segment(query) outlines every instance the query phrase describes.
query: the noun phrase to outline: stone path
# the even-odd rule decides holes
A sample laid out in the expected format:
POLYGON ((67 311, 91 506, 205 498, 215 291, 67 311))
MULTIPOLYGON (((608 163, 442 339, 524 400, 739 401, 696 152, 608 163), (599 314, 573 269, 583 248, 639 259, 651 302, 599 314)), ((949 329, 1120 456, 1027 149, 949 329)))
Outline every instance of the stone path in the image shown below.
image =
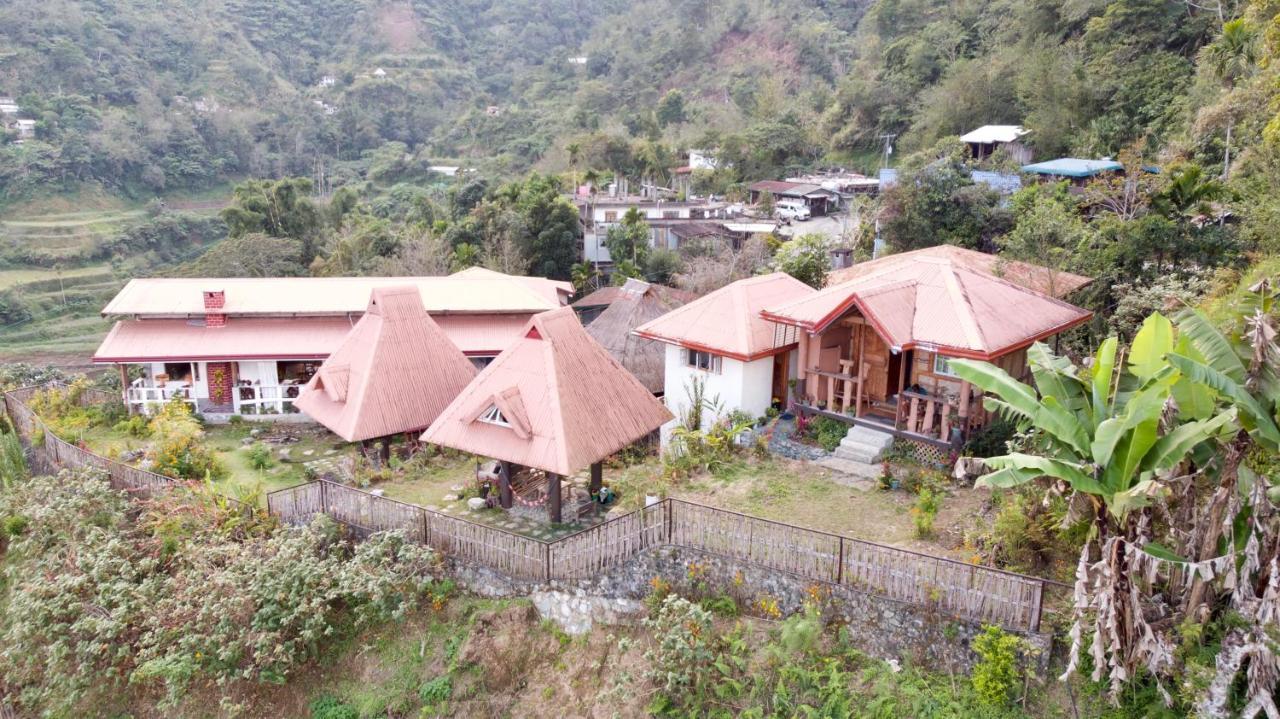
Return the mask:
POLYGON ((811 462, 830 470, 828 479, 834 483, 863 491, 867 491, 877 488, 877 483, 874 475, 868 475, 864 466, 854 466, 854 463, 835 457, 821 448, 795 441, 791 437, 795 430, 795 421, 778 419, 765 431, 770 431, 768 447, 771 454, 788 458, 811 462))
POLYGON ((315 476, 322 477, 330 477, 341 484, 350 484, 354 479, 345 463, 338 462, 334 457, 329 456, 307 461, 303 465, 315 472, 315 476))

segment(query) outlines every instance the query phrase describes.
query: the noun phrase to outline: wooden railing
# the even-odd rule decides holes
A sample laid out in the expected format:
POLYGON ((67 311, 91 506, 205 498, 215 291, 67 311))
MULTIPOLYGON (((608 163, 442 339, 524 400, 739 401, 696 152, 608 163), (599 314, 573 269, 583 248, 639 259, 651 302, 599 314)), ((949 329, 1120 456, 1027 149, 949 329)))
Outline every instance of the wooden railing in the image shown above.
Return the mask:
MULTIPOLYGON (((552 542, 548 542, 430 510, 322 479, 268 494, 268 511, 286 524, 304 524, 325 513, 360 537, 393 529, 446 555, 488 568, 513 578, 538 582, 587 578, 621 565, 647 550, 666 545, 686 548, 779 571, 809 581, 849 588, 892 601, 925 606, 966 620, 996 624, 1018 631, 1039 631, 1045 580, 814 530, 670 498, 552 542)), ((93 466, 104 470, 114 487, 145 497, 172 485, 172 479, 109 460, 57 438, 26 404, 35 389, 5 393, 5 409, 26 445, 43 452, 55 466, 93 466), (35 440, 43 432, 43 444, 35 440)))

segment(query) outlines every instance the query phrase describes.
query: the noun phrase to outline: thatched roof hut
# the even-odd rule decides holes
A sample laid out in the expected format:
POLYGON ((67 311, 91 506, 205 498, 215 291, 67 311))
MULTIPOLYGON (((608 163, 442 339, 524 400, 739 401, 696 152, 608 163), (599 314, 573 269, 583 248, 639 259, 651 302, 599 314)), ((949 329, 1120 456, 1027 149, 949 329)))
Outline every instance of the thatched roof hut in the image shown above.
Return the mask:
POLYGON ((665 351, 661 342, 633 335, 632 330, 683 305, 692 299, 692 294, 630 278, 619 290, 618 294, 603 312, 587 326, 587 332, 646 387, 655 394, 663 393, 664 379, 665 351))

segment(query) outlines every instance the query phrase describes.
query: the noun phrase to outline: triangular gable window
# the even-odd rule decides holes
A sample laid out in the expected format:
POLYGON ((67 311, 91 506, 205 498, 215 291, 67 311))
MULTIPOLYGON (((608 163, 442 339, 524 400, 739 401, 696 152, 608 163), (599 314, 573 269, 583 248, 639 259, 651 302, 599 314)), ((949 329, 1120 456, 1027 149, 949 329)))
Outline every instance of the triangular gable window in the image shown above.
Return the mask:
POLYGON ((496 404, 492 405, 477 418, 480 421, 500 426, 507 427, 511 426, 510 422, 504 417, 501 411, 496 404))

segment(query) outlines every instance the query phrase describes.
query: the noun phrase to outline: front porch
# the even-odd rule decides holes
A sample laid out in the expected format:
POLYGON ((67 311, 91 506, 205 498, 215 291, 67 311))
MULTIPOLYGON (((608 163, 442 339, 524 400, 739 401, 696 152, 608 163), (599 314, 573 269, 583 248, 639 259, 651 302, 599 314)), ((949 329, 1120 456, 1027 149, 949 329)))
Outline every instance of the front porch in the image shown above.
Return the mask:
MULTIPOLYGON (((151 414, 160 406, 177 399, 187 403, 196 411, 216 419, 239 415, 247 417, 280 417, 300 414, 294 403, 307 381, 319 367, 319 360, 289 360, 220 362, 208 361, 154 362, 137 364, 143 376, 125 382, 124 401, 131 413, 151 414)), ((134 374, 128 364, 118 364, 123 380, 134 374)))
MULTIPOLYGON (((803 414, 829 417, 850 424, 892 433, 896 437, 922 442, 937 447, 958 447, 989 420, 980 392, 950 372, 946 355, 920 348, 904 349, 891 347, 855 309, 818 333, 799 332, 799 354, 801 367, 793 399, 803 414)), ((1025 350, 1019 350, 994 360, 1016 377, 1026 372, 1025 350)))

